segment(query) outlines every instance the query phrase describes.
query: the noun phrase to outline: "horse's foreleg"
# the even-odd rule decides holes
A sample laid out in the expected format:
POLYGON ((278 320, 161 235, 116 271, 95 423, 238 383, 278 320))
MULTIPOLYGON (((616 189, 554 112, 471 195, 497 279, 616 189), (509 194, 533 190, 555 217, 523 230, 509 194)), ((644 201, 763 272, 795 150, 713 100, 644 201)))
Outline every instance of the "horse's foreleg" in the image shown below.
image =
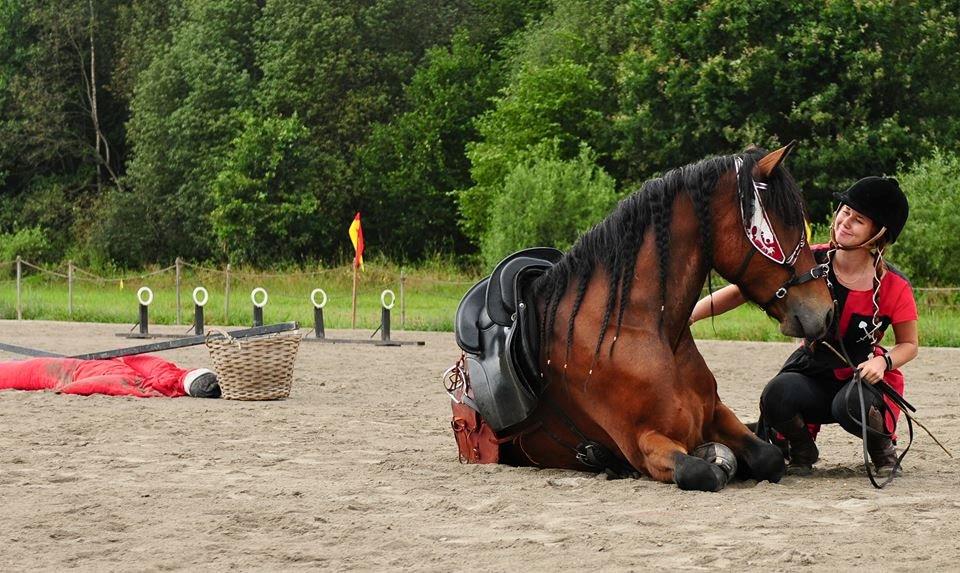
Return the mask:
POLYGON ((638 440, 640 459, 631 461, 635 467, 642 468, 651 478, 665 482, 674 482, 682 490, 720 491, 726 484, 729 478, 719 466, 708 462, 703 459, 688 455, 682 444, 658 432, 650 430, 643 433, 638 440))
POLYGON ((777 483, 785 473, 785 464, 782 452, 779 448, 760 439, 741 422, 728 407, 718 401, 714 414, 713 424, 708 425, 706 438, 710 441, 719 442, 729 447, 735 454, 738 460, 739 474, 759 481, 766 480, 777 483))

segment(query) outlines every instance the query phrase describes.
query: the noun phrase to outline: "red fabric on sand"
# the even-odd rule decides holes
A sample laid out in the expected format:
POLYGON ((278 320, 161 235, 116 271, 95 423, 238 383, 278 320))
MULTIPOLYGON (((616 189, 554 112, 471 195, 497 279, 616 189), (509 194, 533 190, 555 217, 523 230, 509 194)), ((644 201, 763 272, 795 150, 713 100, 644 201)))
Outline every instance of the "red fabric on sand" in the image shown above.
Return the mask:
POLYGON ((96 394, 143 397, 177 397, 186 395, 183 386, 183 379, 190 370, 181 368, 171 362, 155 356, 138 355, 121 358, 100 360, 81 360, 69 358, 36 358, 22 361, 0 362, 0 389, 33 390, 48 390, 60 393, 85 395, 96 394))

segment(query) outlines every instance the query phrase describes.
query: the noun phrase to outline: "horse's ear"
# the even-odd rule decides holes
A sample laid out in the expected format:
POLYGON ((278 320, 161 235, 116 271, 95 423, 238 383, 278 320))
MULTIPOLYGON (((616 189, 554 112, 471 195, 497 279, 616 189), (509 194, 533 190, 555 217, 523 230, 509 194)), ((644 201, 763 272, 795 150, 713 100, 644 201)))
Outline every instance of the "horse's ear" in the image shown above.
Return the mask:
POLYGON ((796 144, 796 139, 781 148, 769 153, 759 160, 756 165, 754 171, 755 177, 762 181, 767 180, 774 169, 784 161, 796 144))

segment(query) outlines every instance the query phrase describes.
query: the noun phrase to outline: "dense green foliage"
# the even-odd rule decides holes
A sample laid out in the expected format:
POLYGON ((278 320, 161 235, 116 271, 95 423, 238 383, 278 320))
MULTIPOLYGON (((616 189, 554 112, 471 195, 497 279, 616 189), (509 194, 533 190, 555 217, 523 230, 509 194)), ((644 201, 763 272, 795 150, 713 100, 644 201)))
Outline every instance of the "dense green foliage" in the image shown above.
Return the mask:
POLYGON ((960 228, 960 158, 936 152, 931 158, 920 163, 908 171, 897 175, 902 187, 909 191, 910 213, 908 222, 901 236, 891 249, 890 258, 906 272, 907 276, 916 284, 931 286, 955 286, 960 284, 960 228))
POLYGON ((793 172, 806 189, 817 219, 828 211, 829 194, 868 174, 893 173, 901 163, 909 163, 928 154, 935 144, 956 146, 960 133, 960 94, 953 79, 960 76, 960 62, 953 55, 959 47, 957 4, 925 1, 909 3, 869 2, 714 2, 707 4, 687 2, 638 3, 632 14, 638 37, 650 37, 649 45, 624 55, 624 76, 623 157, 640 179, 654 169, 722 150, 736 150, 754 142, 770 147, 795 139, 801 142, 789 163, 793 172))
POLYGON ((55 0, 48 2, 5 0, 0 10, 0 254, 30 248, 49 260, 72 258, 87 265, 137 267, 174 258, 263 265, 345 260, 350 248, 345 230, 356 211, 362 212, 368 249, 401 260, 419 260, 441 252, 491 261, 510 249, 531 244, 567 245, 619 197, 667 169, 755 144, 770 148, 795 138, 800 143, 789 164, 806 191, 813 220, 827 219, 831 193, 868 174, 904 172, 907 195, 916 194, 917 213, 896 253, 919 281, 960 284, 960 273, 950 261, 923 252, 909 233, 944 235, 956 226, 957 209, 937 209, 930 177, 947 178, 945 189, 957 189, 953 159, 960 150, 960 36, 960 7, 954 1, 859 2, 551 0, 168 0, 55 0))
POLYGON ((498 193, 492 204, 490 226, 495 232, 486 233, 483 238, 482 252, 485 263, 492 267, 507 254, 532 245, 547 244, 563 249, 569 248, 581 233, 603 218, 616 202, 615 183, 612 178, 596 165, 593 155, 584 144, 579 155, 571 161, 557 159, 552 149, 544 155, 533 154, 526 162, 517 165, 505 176, 502 192, 498 193))

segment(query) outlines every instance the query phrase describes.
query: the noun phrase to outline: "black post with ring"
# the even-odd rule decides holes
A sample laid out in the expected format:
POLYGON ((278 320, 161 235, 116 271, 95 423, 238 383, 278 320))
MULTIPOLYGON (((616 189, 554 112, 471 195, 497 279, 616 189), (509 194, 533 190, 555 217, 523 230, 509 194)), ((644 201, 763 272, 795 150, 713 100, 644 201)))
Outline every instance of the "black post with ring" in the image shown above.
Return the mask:
POLYGON ((154 293, 148 286, 144 286, 137 290, 136 294, 139 305, 138 310, 138 322, 128 332, 116 333, 116 336, 131 339, 170 338, 178 338, 182 336, 178 334, 158 334, 149 332, 149 306, 153 303, 154 293), (132 331, 137 328, 137 332, 132 331))
POLYGON ((268 301, 268 293, 263 287, 256 287, 251 292, 251 301, 253 304, 253 326, 258 327, 263 326, 263 307, 267 305, 268 301), (257 295, 262 293, 262 302, 257 302, 257 295))
POLYGON ((327 293, 323 289, 317 288, 311 292, 310 300, 314 307, 314 317, 315 321, 314 336, 303 338, 304 342, 346 343, 361 344, 372 344, 379 346, 425 345, 425 341, 400 341, 391 339, 391 311, 396 301, 396 296, 390 289, 384 290, 381 294, 381 321, 379 326, 368 339, 327 338, 325 331, 323 309, 328 302, 327 293), (381 335, 379 340, 372 339, 379 330, 381 335), (322 300, 318 303, 317 296, 322 296, 322 300))
POLYGON ((195 335, 203 335, 205 330, 204 319, 204 307, 208 301, 209 296, 208 291, 203 287, 201 286, 194 289, 192 297, 195 304, 195 315, 193 329, 195 335))

